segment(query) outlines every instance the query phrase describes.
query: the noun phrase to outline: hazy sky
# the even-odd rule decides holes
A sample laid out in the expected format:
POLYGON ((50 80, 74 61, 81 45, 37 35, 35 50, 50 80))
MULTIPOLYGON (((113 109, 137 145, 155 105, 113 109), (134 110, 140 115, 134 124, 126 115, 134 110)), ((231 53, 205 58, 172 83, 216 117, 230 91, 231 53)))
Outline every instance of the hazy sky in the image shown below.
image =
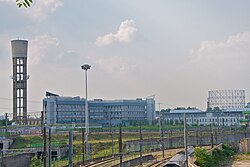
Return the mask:
POLYGON ((33 6, 28 9, 20 9, 16 7, 15 0, 0 0, 0 113, 12 112, 12 95, 12 64, 10 43, 11 39, 27 39, 29 43, 28 66, 28 73, 31 77, 28 82, 28 111, 38 111, 42 109, 41 104, 33 102, 43 100, 46 90, 67 96, 84 96, 84 74, 80 67, 83 63, 88 63, 92 66, 89 72, 89 98, 118 99, 134 99, 138 97, 144 98, 151 95, 156 95, 156 103, 163 103, 162 108, 181 106, 185 107, 195 106, 205 110, 206 106, 207 91, 217 89, 246 89, 246 101, 249 101, 250 81, 249 73, 250 67, 250 0, 244 0, 166 0, 76 0, 72 1, 54 0, 34 0, 33 6))

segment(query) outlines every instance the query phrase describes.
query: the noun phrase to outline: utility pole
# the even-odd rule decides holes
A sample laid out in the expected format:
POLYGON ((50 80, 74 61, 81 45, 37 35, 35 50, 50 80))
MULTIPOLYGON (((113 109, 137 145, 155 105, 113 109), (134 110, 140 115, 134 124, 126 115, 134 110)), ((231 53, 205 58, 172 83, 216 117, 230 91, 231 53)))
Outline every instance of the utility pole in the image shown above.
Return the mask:
POLYGON ((87 83, 87 69, 88 71, 91 67, 90 65, 86 64, 85 64, 80 67, 84 70, 85 70, 85 83, 86 81, 85 87, 86 85, 85 90, 86 95, 85 102, 85 127, 86 131, 85 133, 86 137, 85 138, 86 142, 85 147, 86 145, 86 159, 90 158, 89 157, 90 150, 88 141, 89 129, 89 118, 88 103, 87 94, 88 96, 87 91, 88 90, 87 87, 88 89, 87 85, 88 81, 87 83))
POLYGON ((184 113, 184 138, 185 152, 185 167, 188 167, 188 158, 187 143, 187 136, 186 121, 186 113, 184 113))
POLYGON ((114 130, 112 125, 112 135, 111 133, 112 141, 112 157, 114 157, 114 130))
POLYGON ((172 140, 172 130, 170 130, 169 137, 169 148, 172 148, 173 147, 172 140))
POLYGON ((69 167, 73 167, 73 157, 72 159, 73 155, 73 137, 72 130, 69 130, 69 167))
POLYGON ((164 134, 163 127, 162 125, 161 132, 161 137, 162 145, 161 143, 162 147, 162 157, 165 158, 165 153, 164 150, 165 152, 164 147, 165 147, 164 144, 164 134))
POLYGON ((162 103, 158 103, 159 109, 158 123, 159 125, 159 134, 161 134, 161 127, 162 129, 161 124, 161 112, 160 108, 161 110, 160 105, 162 103))
POLYGON ((141 119, 140 121, 140 165, 142 165, 142 132, 141 123, 141 119))
POLYGON ((46 160, 47 156, 46 153, 47 155, 46 150, 46 128, 44 125, 43 136, 44 143, 43 154, 43 161, 44 167, 46 167, 46 162, 47 164, 46 160))
POLYGON ((196 142, 196 146, 198 146, 199 142, 198 137, 198 131, 197 127, 195 127, 194 132, 194 134, 196 142))
POLYGON ((247 126, 245 126, 244 131, 244 137, 247 138, 247 126))
POLYGON ((111 130, 112 126, 111 116, 111 112, 109 112, 109 127, 110 133, 112 129, 111 130))
POLYGON ((41 111, 41 133, 43 133, 44 121, 44 111, 41 111))
POLYGON ((3 156, 3 149, 0 150, 1 152, 1 167, 4 167, 3 156))
POLYGON ((120 161, 120 167, 122 167, 122 165, 123 161, 122 163, 123 159, 122 161, 123 156, 122 143, 122 130, 121 125, 120 123, 119 134, 119 147, 120 161))
POLYGON ((8 117, 7 113, 5 113, 5 134, 7 131, 7 125, 8 117))
POLYGON ((215 147, 214 146, 213 132, 212 124, 210 124, 210 128, 211 136, 211 148, 215 147))
POLYGON ((164 147, 163 136, 163 132, 162 128, 163 130, 161 118, 160 104, 162 103, 158 103, 159 107, 159 117, 158 121, 160 122, 158 122, 159 126, 159 133, 161 137, 161 142, 162 140, 161 144, 162 154, 163 159, 165 157, 164 154, 164 147))
POLYGON ((218 144, 217 132, 215 128, 214 134, 215 133, 214 137, 215 135, 215 143, 218 144))
POLYGON ((49 130, 48 136, 49 134, 49 138, 48 149, 48 155, 49 167, 51 167, 51 129, 50 126, 48 130, 49 130))
POLYGON ((199 125, 199 146, 201 149, 202 145, 202 136, 201 127, 199 125))
POLYGON ((0 144, 0 148, 1 160, 1 165, 0 163, 1 167, 5 166, 4 165, 3 160, 3 143, 0 144))
POLYGON ((84 128, 81 128, 81 133, 82 131, 81 135, 82 133, 82 163, 84 166, 84 161, 85 155, 84 157, 85 152, 84 149, 85 151, 84 142, 84 128))

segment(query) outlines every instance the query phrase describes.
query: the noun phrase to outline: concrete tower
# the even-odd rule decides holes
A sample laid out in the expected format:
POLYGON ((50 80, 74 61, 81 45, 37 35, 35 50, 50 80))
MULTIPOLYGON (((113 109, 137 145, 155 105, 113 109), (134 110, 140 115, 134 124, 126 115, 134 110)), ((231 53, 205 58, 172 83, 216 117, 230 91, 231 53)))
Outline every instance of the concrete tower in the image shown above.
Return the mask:
POLYGON ((27 71, 27 57, 28 45, 28 41, 24 40, 12 40, 11 43, 12 51, 13 71, 13 120, 18 123, 21 124, 27 124, 27 82, 28 78, 27 71))

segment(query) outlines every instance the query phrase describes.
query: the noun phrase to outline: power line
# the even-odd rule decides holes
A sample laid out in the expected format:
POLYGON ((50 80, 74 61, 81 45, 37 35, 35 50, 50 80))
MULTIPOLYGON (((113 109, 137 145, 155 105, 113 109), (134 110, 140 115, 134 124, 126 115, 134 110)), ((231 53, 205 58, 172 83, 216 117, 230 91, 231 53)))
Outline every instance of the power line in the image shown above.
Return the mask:
MULTIPOLYGON (((28 100, 28 102, 33 103, 38 103, 42 104, 44 102, 32 100, 28 100)), ((5 100, 10 101, 14 100, 12 98, 8 98, 0 97, 0 100, 5 100)))
MULTIPOLYGON (((11 111, 14 109, 10 108, 0 107, 0 110, 11 111)), ((28 110, 26 111, 37 112, 41 112, 41 110, 28 110)))

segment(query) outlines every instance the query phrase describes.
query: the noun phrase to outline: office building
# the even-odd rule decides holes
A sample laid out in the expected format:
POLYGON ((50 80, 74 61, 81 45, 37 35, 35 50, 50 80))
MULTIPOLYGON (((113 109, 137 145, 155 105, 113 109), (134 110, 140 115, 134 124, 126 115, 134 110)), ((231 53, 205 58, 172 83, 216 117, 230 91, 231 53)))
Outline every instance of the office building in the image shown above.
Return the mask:
MULTIPOLYGON (((100 125, 104 126, 124 124, 124 125, 128 125, 136 121, 145 121, 151 124, 155 118, 155 103, 154 99, 150 98, 144 99, 139 98, 134 100, 110 100, 96 99, 88 101, 89 119, 90 125, 100 125)), ((64 97, 53 94, 47 93, 47 97, 43 101, 45 112, 45 118, 47 124, 60 124, 81 123, 85 122, 85 99, 78 96, 76 97, 64 97)))

